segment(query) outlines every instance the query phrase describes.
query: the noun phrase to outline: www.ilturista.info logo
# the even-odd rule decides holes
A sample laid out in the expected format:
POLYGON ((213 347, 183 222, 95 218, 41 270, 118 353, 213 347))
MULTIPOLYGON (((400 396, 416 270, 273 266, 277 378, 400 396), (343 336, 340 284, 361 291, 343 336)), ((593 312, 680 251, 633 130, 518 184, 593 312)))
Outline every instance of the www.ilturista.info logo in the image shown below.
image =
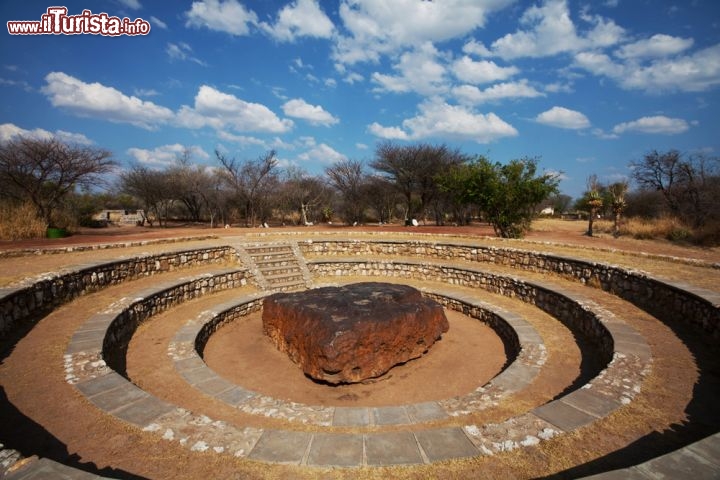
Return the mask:
POLYGON ((46 13, 42 15, 40 21, 7 21, 9 35, 62 35, 87 34, 111 36, 130 35, 147 35, 151 29, 150 23, 140 18, 133 20, 111 16, 105 13, 94 14, 86 8, 80 15, 67 15, 67 7, 48 7, 46 13))

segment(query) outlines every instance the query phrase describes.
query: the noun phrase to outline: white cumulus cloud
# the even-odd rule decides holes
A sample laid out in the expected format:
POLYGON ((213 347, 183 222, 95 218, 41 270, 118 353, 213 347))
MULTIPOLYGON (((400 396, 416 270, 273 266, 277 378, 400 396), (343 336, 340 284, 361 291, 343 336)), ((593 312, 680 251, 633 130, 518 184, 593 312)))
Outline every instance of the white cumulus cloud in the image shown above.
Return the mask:
POLYGON ((622 88, 632 90, 642 90, 653 93, 668 91, 679 91, 694 92, 705 91, 720 84, 720 43, 691 54, 661 58, 654 58, 644 62, 637 61, 639 57, 623 61, 616 62, 606 54, 595 52, 581 52, 575 56, 574 65, 596 75, 605 76, 617 82, 622 88))
POLYGON ((657 116, 651 116, 643 117, 633 121, 621 123, 617 125, 613 128, 613 133, 618 134, 629 132, 634 132, 652 134, 661 134, 668 135, 679 134, 687 131, 690 127, 687 121, 677 118, 672 118, 665 116, 659 115, 657 116))
POLYGON ((524 79, 516 82, 507 82, 496 84, 482 90, 473 85, 461 85, 452 89, 453 96, 458 99, 461 103, 473 105, 488 102, 498 101, 506 99, 533 98, 546 95, 528 84, 527 80, 524 79))
POLYGON ((580 112, 557 106, 555 106, 550 109, 537 115, 535 119, 538 123, 561 128, 570 129, 584 129, 590 127, 590 122, 586 116, 580 112))
POLYGON ((324 143, 319 144, 314 146, 307 151, 298 155, 298 159, 304 162, 312 161, 327 164, 332 164, 341 161, 347 160, 346 156, 324 143))
POLYGON ((656 34, 649 38, 625 45, 619 48, 616 53, 619 58, 628 59, 653 58, 674 55, 689 49, 694 43, 693 39, 687 38, 675 37, 663 34, 656 34))
POLYGON ((438 51, 429 41, 418 47, 401 55, 397 64, 393 66, 399 75, 388 75, 377 72, 372 74, 371 79, 377 86, 374 91, 401 93, 414 91, 423 95, 439 94, 447 90, 446 67, 440 63, 438 51))
POLYGON ((484 26, 489 14, 511 5, 515 0, 455 0, 433 1, 399 0, 341 0, 339 14, 345 28, 349 34, 338 36, 334 47, 333 58, 340 63, 350 65, 360 62, 377 61, 381 56, 399 52, 403 49, 428 42, 437 42, 463 37, 475 29, 484 26))
POLYGON ((127 154, 139 163, 152 168, 164 168, 176 164, 187 148, 193 157, 198 157, 206 161, 210 156, 200 146, 185 146, 177 143, 160 146, 153 149, 131 148, 127 149, 127 154))
POLYGON ((368 132, 380 138, 392 140, 407 140, 409 137, 407 133, 400 127, 385 127, 377 122, 374 122, 368 126, 368 132))
POLYGON ((292 119, 281 119, 265 105, 245 101, 231 94, 227 94, 207 85, 202 85, 195 98, 194 107, 182 106, 177 115, 177 121, 179 125, 189 128, 200 128, 209 126, 218 130, 229 127, 239 132, 260 132, 283 133, 289 131, 293 125, 292 119))
POLYGON ((250 30, 250 25, 256 25, 258 21, 257 15, 236 0, 202 0, 193 2, 190 11, 186 12, 187 21, 185 25, 195 27, 203 27, 237 36, 241 36, 249 34, 250 30))
POLYGON ((92 145, 94 142, 82 134, 69 132, 61 130, 56 130, 55 132, 51 132, 44 129, 38 128, 31 130, 24 129, 12 123, 0 124, 0 143, 5 142, 17 137, 21 137, 45 140, 55 138, 67 143, 82 145, 92 145))
POLYGON ((454 75, 461 81, 471 84, 481 84, 504 80, 519 73, 519 69, 513 66, 507 67, 498 66, 495 62, 486 60, 476 61, 467 56, 463 56, 452 63, 451 69, 454 75))
POLYGON ((112 87, 105 86, 99 83, 87 83, 61 72, 51 72, 45 78, 47 83, 41 90, 49 99, 53 106, 63 108, 80 116, 99 118, 113 122, 131 124, 148 130, 171 121, 174 115, 170 109, 157 105, 152 102, 142 100, 135 96, 129 96, 112 87))
POLYGON ((271 25, 265 22, 260 22, 260 27, 267 33, 278 41, 283 41, 292 42, 298 37, 330 38, 334 30, 334 25, 327 15, 323 12, 316 0, 297 0, 297 1, 282 8, 278 14, 277 20, 275 24, 271 25))
POLYGON ((567 0, 546 0, 541 6, 535 5, 527 9, 521 17, 520 22, 524 29, 520 29, 513 33, 509 33, 493 42, 490 49, 492 53, 505 59, 511 59, 523 57, 542 57, 554 55, 564 52, 574 52, 584 48, 606 47, 620 42, 625 34, 624 30, 611 20, 597 16, 581 15, 582 20, 590 24, 592 28, 580 33, 571 18, 567 0))
POLYGON ((518 136, 517 130, 494 113, 477 113, 463 106, 451 105, 439 99, 432 99, 419 104, 419 114, 414 117, 403 120, 401 127, 385 127, 376 123, 371 124, 368 128, 370 132, 377 135, 384 134, 383 138, 394 138, 401 139, 404 133, 406 139, 414 140, 438 137, 472 141, 479 143, 488 143, 504 137, 518 136))
POLYGON ((314 125, 330 126, 339 123, 338 119, 325 110, 324 110, 322 106, 309 104, 303 99, 291 99, 282 106, 285 115, 296 118, 299 118, 307 121, 314 125))

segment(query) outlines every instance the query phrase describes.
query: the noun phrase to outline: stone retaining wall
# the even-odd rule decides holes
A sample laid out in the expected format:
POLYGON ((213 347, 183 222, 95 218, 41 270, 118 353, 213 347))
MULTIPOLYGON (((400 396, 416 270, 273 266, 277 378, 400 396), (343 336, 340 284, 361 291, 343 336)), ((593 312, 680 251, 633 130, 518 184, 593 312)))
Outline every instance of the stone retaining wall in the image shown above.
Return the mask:
POLYGON ((584 261, 545 253, 505 248, 456 243, 434 243, 418 241, 375 241, 371 242, 347 240, 310 240, 298 243, 306 257, 349 257, 376 258, 380 256, 406 256, 448 262, 485 262, 534 271, 552 273, 576 280, 588 285, 600 288, 631 302, 664 321, 679 320, 687 322, 715 339, 720 339, 720 293, 696 288, 688 285, 659 280, 642 273, 610 265, 584 261))
POLYGON ((133 335, 139 326, 147 319, 162 312, 171 307, 206 294, 240 287, 247 284, 246 272, 235 270, 197 277, 165 288, 155 289, 148 295, 144 295, 123 309, 113 320, 107 330, 103 342, 103 358, 108 366, 122 375, 126 375, 126 355, 128 346, 133 335))
POLYGON ((394 261, 310 261, 307 266, 313 274, 320 277, 335 276, 360 276, 412 278, 421 280, 426 279, 467 287, 480 288, 509 297, 516 298, 536 306, 566 324, 574 331, 578 331, 597 345, 600 361, 603 365, 609 363, 612 359, 614 348, 612 337, 604 326, 598 319, 594 312, 559 292, 531 283, 474 269, 467 269, 429 263, 417 263, 394 261))
POLYGON ((183 268, 207 264, 218 264, 235 261, 235 250, 228 246, 211 248, 169 252, 120 260, 113 262, 90 265, 73 272, 58 274, 49 274, 30 280, 34 282, 28 286, 0 289, 0 339, 9 336, 13 330, 19 328, 23 323, 35 321, 51 310, 81 295, 129 280, 183 268))

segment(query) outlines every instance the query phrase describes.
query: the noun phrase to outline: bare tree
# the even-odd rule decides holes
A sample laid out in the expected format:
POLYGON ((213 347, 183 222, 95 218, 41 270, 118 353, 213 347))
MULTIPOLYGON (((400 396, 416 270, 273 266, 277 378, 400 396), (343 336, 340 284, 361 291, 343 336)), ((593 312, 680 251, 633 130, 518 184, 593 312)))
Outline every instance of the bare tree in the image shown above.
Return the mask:
POLYGON ((314 222, 316 213, 321 206, 328 204, 332 195, 324 181, 318 177, 309 175, 301 169, 294 168, 290 168, 285 172, 285 177, 281 187, 283 203, 292 211, 298 213, 300 217, 300 225, 307 225, 314 222))
POLYGON ((342 160, 327 168, 325 172, 329 179, 331 185, 339 192, 342 199, 342 215, 347 224, 355 224, 363 222, 363 212, 366 206, 366 199, 364 193, 367 178, 363 170, 363 166, 362 162, 355 160, 342 160))
POLYGON ((255 227, 259 219, 263 224, 269 213, 269 202, 273 189, 277 187, 277 176, 275 169, 277 165, 276 152, 272 150, 255 160, 240 162, 235 159, 229 159, 216 150, 215 154, 225 170, 227 182, 235 192, 242 205, 244 211, 246 227, 255 227))
POLYGON ((115 165, 108 150, 91 147, 70 145, 55 138, 47 139, 38 139, 26 137, 19 137, 0 145, 0 195, 18 201, 28 201, 33 204, 39 217, 49 226, 53 225, 55 213, 66 196, 78 189, 89 189, 103 184, 103 175, 109 173, 115 165))
MULTIPOLYGON (((454 166, 467 161, 467 157, 458 150, 451 150, 445 145, 436 146, 427 144, 400 146, 387 142, 378 145, 376 149, 376 159, 369 165, 388 177, 405 198, 406 210, 405 214, 406 220, 413 217, 417 214, 424 214, 427 208, 439 193, 436 176, 454 166)), ((440 222, 440 212, 435 212, 436 221, 440 222)))
POLYGON ((166 226, 170 210, 176 197, 171 177, 167 172, 152 170, 140 165, 135 165, 129 170, 122 173, 120 179, 120 188, 122 192, 132 195, 140 201, 143 206, 144 214, 144 220, 152 227, 156 218, 160 227, 166 226))
POLYGON ((173 184, 176 197, 186 209, 191 221, 202 222, 203 212, 207 207, 207 198, 209 194, 215 187, 213 175, 209 174, 205 165, 192 165, 192 150, 186 147, 178 158, 176 165, 171 166, 166 170, 173 184))
POLYGON ((388 179, 378 176, 369 176, 366 182, 365 189, 365 193, 369 206, 376 212, 379 223, 387 223, 391 221, 398 207, 404 200, 395 187, 388 179))
POLYGON ((693 155, 685 156, 675 149, 663 153, 653 150, 645 155, 642 160, 630 163, 633 170, 633 178, 641 189, 654 190, 661 192, 668 208, 672 214, 684 219, 696 227, 700 227, 705 224, 709 216, 713 215, 717 205, 718 190, 720 190, 720 160, 716 157, 707 157, 703 155, 693 155))

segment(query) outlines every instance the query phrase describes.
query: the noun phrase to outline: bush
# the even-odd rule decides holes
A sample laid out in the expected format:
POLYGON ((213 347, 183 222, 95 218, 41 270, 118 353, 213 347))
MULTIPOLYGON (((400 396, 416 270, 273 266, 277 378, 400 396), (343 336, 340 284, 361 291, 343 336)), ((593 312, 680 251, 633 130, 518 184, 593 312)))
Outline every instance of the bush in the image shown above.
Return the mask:
POLYGON ((5 240, 15 240, 45 237, 47 226, 37 215, 35 208, 29 202, 18 206, 8 205, 9 204, 0 205, 0 239, 5 240))

